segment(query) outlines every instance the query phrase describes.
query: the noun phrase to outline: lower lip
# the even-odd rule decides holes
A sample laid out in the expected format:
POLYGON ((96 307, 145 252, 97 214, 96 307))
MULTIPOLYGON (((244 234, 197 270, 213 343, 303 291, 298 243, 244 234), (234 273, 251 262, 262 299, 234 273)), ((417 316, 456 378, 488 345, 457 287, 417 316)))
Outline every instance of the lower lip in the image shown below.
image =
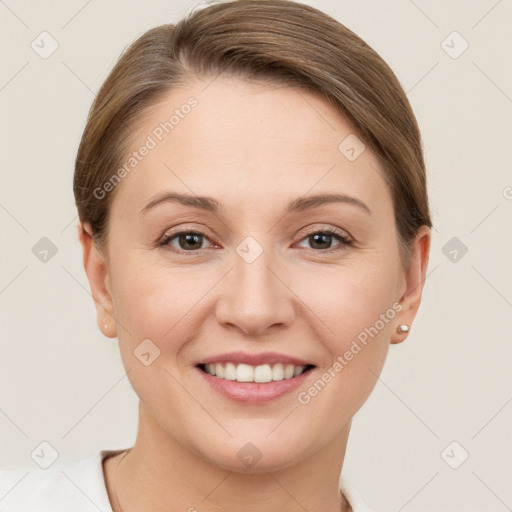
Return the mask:
POLYGON ((199 368, 196 369, 213 389, 223 395, 231 399, 241 402, 255 404, 267 402, 276 399, 297 389, 309 376, 314 369, 313 368, 296 377, 264 383, 247 382, 247 383, 215 377, 203 371, 199 368))

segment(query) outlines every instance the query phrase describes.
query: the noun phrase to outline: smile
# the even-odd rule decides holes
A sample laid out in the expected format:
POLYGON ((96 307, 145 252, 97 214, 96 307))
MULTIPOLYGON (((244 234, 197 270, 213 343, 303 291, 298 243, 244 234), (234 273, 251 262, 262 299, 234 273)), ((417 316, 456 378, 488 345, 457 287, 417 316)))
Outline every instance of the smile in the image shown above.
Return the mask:
POLYGON ((313 368, 313 365, 300 365, 276 363, 274 364, 263 364, 255 366, 243 363, 237 364, 230 362, 219 362, 208 364, 200 364, 199 368, 204 372, 219 379, 241 382, 267 383, 277 381, 292 379, 299 376, 313 368))

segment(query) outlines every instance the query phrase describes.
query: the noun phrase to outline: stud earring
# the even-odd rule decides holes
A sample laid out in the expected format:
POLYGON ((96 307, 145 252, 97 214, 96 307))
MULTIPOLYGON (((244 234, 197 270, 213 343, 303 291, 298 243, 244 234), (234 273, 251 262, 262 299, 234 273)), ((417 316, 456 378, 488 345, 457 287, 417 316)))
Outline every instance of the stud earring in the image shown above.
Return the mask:
POLYGON ((410 326, 406 324, 399 324, 396 330, 397 333, 399 334, 403 334, 409 332, 410 328, 410 326))
POLYGON ((108 323, 104 322, 104 329, 107 330, 108 328, 108 323))

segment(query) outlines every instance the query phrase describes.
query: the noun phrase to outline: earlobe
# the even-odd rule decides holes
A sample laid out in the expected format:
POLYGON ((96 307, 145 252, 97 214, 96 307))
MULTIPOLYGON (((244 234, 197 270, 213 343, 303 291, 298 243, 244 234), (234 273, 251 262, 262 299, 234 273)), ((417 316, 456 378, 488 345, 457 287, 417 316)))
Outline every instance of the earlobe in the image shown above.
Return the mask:
POLYGON ((78 224, 78 233, 83 252, 83 265, 86 272, 97 313, 97 324, 100 330, 108 337, 113 338, 117 336, 113 304, 111 293, 109 270, 108 263, 103 253, 95 245, 92 235, 92 230, 89 223, 78 224))
POLYGON ((425 225, 420 227, 417 234, 411 249, 411 262, 409 268, 405 274, 405 290, 400 301, 402 308, 400 315, 396 317, 398 322, 395 333, 392 334, 391 341, 392 344, 400 343, 406 339, 410 331, 414 319, 419 308, 428 265, 431 239, 431 231, 429 227, 425 225), (400 329, 399 325, 405 325, 409 327, 400 329))

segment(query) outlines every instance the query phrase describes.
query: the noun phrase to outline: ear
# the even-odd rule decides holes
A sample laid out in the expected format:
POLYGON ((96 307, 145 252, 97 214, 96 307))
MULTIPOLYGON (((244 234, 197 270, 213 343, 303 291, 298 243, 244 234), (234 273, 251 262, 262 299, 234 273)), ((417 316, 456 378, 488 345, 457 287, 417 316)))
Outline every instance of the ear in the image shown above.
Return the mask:
MULTIPOLYGON (((419 308, 428 265, 431 239, 431 231, 429 227, 425 225, 420 227, 411 248, 411 260, 409 268, 405 273, 404 280, 405 291, 399 301, 402 306, 399 314, 395 316, 396 324, 395 328, 402 323, 411 326, 419 308)), ((392 344, 400 343, 406 339, 408 333, 399 334, 395 331, 392 335, 391 340, 392 344)))
POLYGON ((92 236, 92 230, 89 223, 79 223, 78 227, 78 233, 83 252, 83 262, 90 286, 97 313, 97 324, 101 332, 111 339, 117 336, 116 322, 114 316, 114 310, 111 292, 108 262, 104 255, 99 251, 94 243, 92 236))

